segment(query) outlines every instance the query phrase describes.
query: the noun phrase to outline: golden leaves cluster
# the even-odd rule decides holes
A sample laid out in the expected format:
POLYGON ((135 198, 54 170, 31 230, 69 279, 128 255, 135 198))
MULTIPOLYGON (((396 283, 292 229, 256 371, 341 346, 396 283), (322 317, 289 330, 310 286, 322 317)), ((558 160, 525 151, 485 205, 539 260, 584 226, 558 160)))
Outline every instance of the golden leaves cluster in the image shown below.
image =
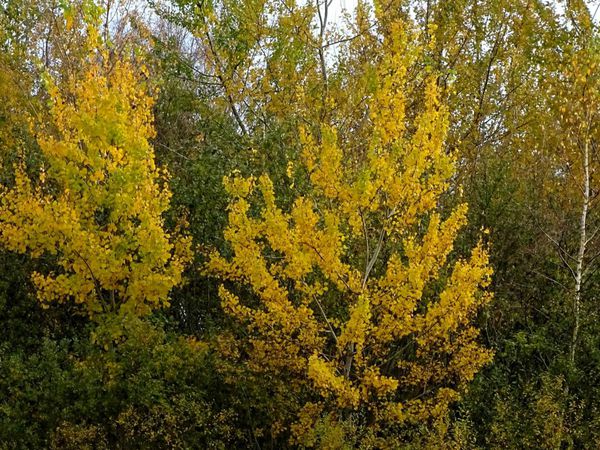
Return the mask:
POLYGON ((0 195, 0 240, 8 249, 35 257, 50 256, 56 261, 56 269, 46 273, 34 273, 33 278, 40 301, 44 304, 72 299, 85 306, 90 315, 111 311, 144 315, 168 302, 169 290, 182 282, 182 272, 190 257, 190 242, 182 234, 166 232, 163 215, 169 206, 171 193, 165 184, 167 176, 156 166, 150 141, 155 134, 152 122, 153 101, 141 79, 144 69, 136 70, 130 60, 110 60, 105 52, 91 50, 80 76, 66 79, 60 85, 48 77, 47 84, 51 103, 50 112, 52 124, 35 123, 34 130, 45 163, 40 174, 33 179, 23 163, 16 167, 14 186, 3 189, 0 195))
POLYGON ((301 130, 302 152, 299 171, 308 175, 310 190, 306 195, 298 195, 289 209, 278 206, 272 182, 267 175, 246 178, 236 175, 225 178, 225 186, 230 196, 229 223, 224 235, 231 249, 230 257, 214 252, 207 266, 209 272, 230 282, 220 293, 224 310, 245 327, 249 368, 263 372, 294 374, 322 401, 330 401, 340 410, 368 409, 377 423, 421 421, 444 414, 448 404, 456 399, 462 387, 491 357, 491 352, 477 343, 478 331, 472 324, 475 315, 490 298, 487 289, 492 272, 484 246, 476 246, 468 258, 447 262, 460 229, 465 225, 467 208, 464 204, 443 215, 438 210, 441 196, 449 189, 449 181, 454 172, 454 157, 443 147, 448 125, 448 112, 440 100, 440 91, 433 75, 426 76, 423 110, 411 121, 406 118, 407 73, 416 53, 400 26, 396 24, 377 70, 377 87, 369 99, 370 132, 364 153, 358 156, 349 149, 361 146, 341 145, 335 126, 323 122, 318 131, 301 130))

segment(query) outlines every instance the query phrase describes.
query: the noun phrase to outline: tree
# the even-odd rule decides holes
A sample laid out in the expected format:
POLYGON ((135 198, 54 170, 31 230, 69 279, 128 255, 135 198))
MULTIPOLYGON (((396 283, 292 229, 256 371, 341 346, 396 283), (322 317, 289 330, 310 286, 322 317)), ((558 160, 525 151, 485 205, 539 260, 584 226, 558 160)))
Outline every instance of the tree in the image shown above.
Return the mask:
POLYGON ((464 226, 467 207, 463 204, 444 215, 438 209, 440 198, 448 189, 455 158, 443 151, 449 113, 439 99, 440 91, 434 74, 421 72, 424 89, 424 110, 411 122, 405 112, 408 73, 424 49, 410 44, 411 36, 398 21, 386 37, 382 57, 375 74, 375 86, 368 101, 371 125, 366 142, 361 139, 341 147, 334 126, 324 122, 318 130, 305 130, 301 133, 303 151, 295 173, 307 175, 308 195, 298 195, 288 212, 277 205, 272 182, 266 174, 257 178, 225 177, 225 186, 230 195, 229 223, 224 235, 230 246, 230 256, 213 253, 207 269, 230 283, 220 288, 223 309, 244 329, 235 345, 250 370, 289 380, 287 387, 306 394, 299 420, 292 428, 294 438, 305 445, 314 444, 314 425, 320 413, 341 421, 350 417, 369 426, 371 433, 443 418, 450 403, 457 399, 462 388, 491 357, 491 352, 477 344, 478 330, 470 323, 481 306, 491 298, 486 289, 491 275, 487 254, 481 243, 473 249, 470 257, 447 263, 460 227, 464 226))
POLYGON ((110 312, 124 314, 144 315, 168 302, 170 288, 182 283, 182 272, 189 258, 190 242, 184 235, 165 231, 162 216, 169 206, 170 193, 163 172, 155 165, 150 139, 155 135, 152 123, 152 100, 143 81, 144 67, 135 72, 132 59, 111 60, 106 50, 98 46, 99 39, 96 28, 90 24, 88 31, 89 52, 83 63, 82 76, 66 78, 60 86, 49 76, 47 82, 51 105, 52 124, 34 123, 38 143, 45 161, 39 173, 29 174, 23 162, 15 166, 14 187, 3 187, 0 198, 0 241, 9 250, 52 261, 51 270, 32 274, 39 300, 44 304, 72 299, 83 306, 90 316, 110 312))
POLYGON ((556 131, 549 141, 553 147, 551 163, 555 174, 553 182, 558 187, 555 192, 566 196, 563 201, 567 210, 575 213, 570 217, 563 217, 561 229, 555 231, 563 236, 553 236, 552 232, 546 234, 556 247, 564 268, 570 276, 572 285, 567 288, 572 319, 568 357, 571 367, 575 368, 581 321, 582 305, 594 273, 595 261, 600 254, 597 249, 598 218, 595 210, 598 187, 598 116, 600 105, 598 90, 600 83, 597 68, 600 62, 598 55, 598 39, 593 28, 587 7, 579 2, 572 2, 567 10, 567 15, 573 23, 573 44, 567 48, 565 58, 558 63, 558 76, 548 82, 549 104, 551 112, 550 126, 556 131))

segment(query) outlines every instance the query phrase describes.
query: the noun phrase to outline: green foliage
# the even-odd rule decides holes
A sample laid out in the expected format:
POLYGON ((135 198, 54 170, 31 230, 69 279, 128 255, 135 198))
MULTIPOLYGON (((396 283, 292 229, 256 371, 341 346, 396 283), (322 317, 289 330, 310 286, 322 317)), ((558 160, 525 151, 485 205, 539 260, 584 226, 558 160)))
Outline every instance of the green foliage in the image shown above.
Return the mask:
POLYGON ((0 372, 4 375, 0 381, 0 442, 9 448, 188 448, 228 448, 236 442, 241 443, 235 410, 219 408, 219 398, 223 395, 212 370, 213 366, 207 346, 191 338, 168 336, 160 329, 146 322, 137 322, 129 326, 127 339, 104 348, 85 339, 42 340, 34 352, 15 351, 4 343, 0 350, 0 372))
MULTIPOLYGON (((27 448, 300 448, 529 449, 596 448, 600 442, 600 275, 600 231, 594 167, 580 302, 578 338, 574 341, 573 274, 581 236, 582 182, 582 142, 590 143, 592 167, 598 161, 598 19, 584 0, 555 3, 542 0, 385 0, 360 3, 344 17, 334 17, 323 1, 232 0, 112 1, 0 0, 0 182, 3 192, 14 192, 16 181, 28 180, 32 194, 14 208, 8 207, 0 228, 38 203, 43 213, 55 198, 80 211, 83 201, 68 202, 63 181, 77 179, 77 192, 103 193, 100 169, 83 176, 57 177, 59 163, 49 172, 48 153, 57 148, 49 138, 68 145, 73 156, 94 148, 104 155, 103 139, 116 129, 92 120, 82 127, 72 122, 82 115, 76 92, 94 97, 90 72, 89 34, 92 30, 106 63, 96 74, 107 81, 106 102, 90 101, 85 114, 98 110, 106 122, 127 124, 128 142, 144 137, 147 155, 170 175, 150 171, 160 191, 173 193, 155 212, 153 221, 166 233, 187 222, 194 257, 177 286, 146 311, 146 319, 106 314, 91 321, 83 304, 50 302, 43 310, 30 274, 51 274, 77 259, 56 251, 50 235, 41 231, 37 212, 11 230, 16 243, 27 230, 46 243, 45 251, 33 256, 0 249, 0 449, 27 448), (393 115, 388 125, 405 126, 408 136, 414 132, 414 119, 427 110, 420 94, 427 74, 435 73, 442 103, 448 107, 448 132, 444 152, 455 157, 457 173, 449 181, 449 190, 434 203, 444 218, 465 201, 469 205, 466 224, 448 255, 448 265, 455 265, 483 236, 494 272, 490 288, 495 297, 474 319, 480 334, 478 345, 494 350, 494 360, 468 384, 462 400, 434 419, 407 428, 390 424, 374 432, 373 406, 365 413, 333 410, 289 376, 290 354, 284 354, 281 372, 247 369, 250 345, 239 345, 255 332, 224 313, 217 290, 223 279, 207 279, 202 268, 212 250, 231 260, 234 251, 225 238, 229 199, 221 181, 227 176, 249 177, 267 173, 273 183, 274 209, 290 212, 295 198, 316 199, 309 191, 309 173, 300 166, 300 127, 323 143, 323 123, 335 128, 349 170, 369 154, 373 127, 371 98, 377 91, 385 47, 398 21, 404 21, 411 40, 423 53, 405 75, 405 121, 393 115), (56 112, 65 111, 67 127, 57 126, 56 112), (130 61, 131 71, 114 64, 118 60, 130 61), (128 91, 136 98, 130 104, 120 101, 128 91), (143 115, 142 127, 130 123, 143 115), (56 90, 43 81, 53 79, 56 90)), ((321 295, 324 310, 346 321, 352 298, 330 291, 321 295)), ((345 240, 343 264, 363 268, 362 238, 345 240)), ((103 228, 107 210, 89 199, 88 229, 103 228)), ((109 300, 115 277, 122 292, 130 285, 123 269, 105 276, 103 296, 109 300)), ((65 244, 98 263, 89 239, 73 236, 65 244)), ((259 297, 246 288, 227 283, 243 305, 257 307, 259 297)), ((398 400, 428 398, 433 385, 401 391, 398 400)), ((416 353, 410 342, 398 341, 398 353, 410 359, 416 353)), ((386 242, 372 273, 378 274, 390 254, 386 242)), ((146 304, 152 283, 142 283, 136 305, 146 304)), ((254 194, 249 215, 258 215, 266 203, 254 194)), ((321 180, 325 191, 336 179, 334 170, 321 180)), ((260 256, 276 263, 283 254, 264 251, 260 256)), ((442 281, 426 287, 426 296, 442 290, 442 281)), ((93 168, 70 162, 65 173, 93 168)), ((402 380, 400 369, 386 366, 387 375, 402 380)), ((62 213, 52 224, 73 225, 62 213)), ((294 292, 298 283, 288 280, 281 287, 294 292)), ((127 247, 134 256, 143 238, 127 247)), ((94 166, 103 168, 113 161, 112 155, 94 166)), ((332 200, 322 202, 320 210, 335 208, 332 200)), ((394 330, 407 323, 399 320, 389 325, 394 330)), ((332 351, 328 362, 344 357, 332 351)), ((107 269, 100 260, 94 272, 107 269)), ((427 220, 414 229, 421 234, 427 220)))

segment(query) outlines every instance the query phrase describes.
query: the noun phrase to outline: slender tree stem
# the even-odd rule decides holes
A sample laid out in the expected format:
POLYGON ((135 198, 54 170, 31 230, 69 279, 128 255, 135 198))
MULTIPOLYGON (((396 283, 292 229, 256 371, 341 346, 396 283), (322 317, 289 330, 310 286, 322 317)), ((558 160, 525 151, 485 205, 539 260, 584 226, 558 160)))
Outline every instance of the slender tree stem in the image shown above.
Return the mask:
POLYGON ((570 362, 573 367, 575 363, 576 349, 580 324, 580 310, 582 283, 583 275, 585 270, 584 263, 587 241, 587 220, 590 198, 590 179, 589 156, 589 141, 586 136, 583 152, 583 200, 580 218, 579 233, 579 247, 577 257, 575 273, 575 289, 573 299, 573 327, 570 348, 570 362))

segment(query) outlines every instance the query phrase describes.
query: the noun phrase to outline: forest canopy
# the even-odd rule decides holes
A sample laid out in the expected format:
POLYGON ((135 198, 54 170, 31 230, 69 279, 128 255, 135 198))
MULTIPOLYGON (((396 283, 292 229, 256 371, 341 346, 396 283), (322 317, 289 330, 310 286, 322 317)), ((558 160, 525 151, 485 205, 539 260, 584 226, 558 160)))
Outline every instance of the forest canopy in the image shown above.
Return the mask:
POLYGON ((114 449, 155 448, 483 449, 594 448, 600 445, 600 304, 600 212, 596 206, 600 185, 600 4, 578 0, 385 0, 346 2, 339 0, 0 0, 0 448, 114 449))

